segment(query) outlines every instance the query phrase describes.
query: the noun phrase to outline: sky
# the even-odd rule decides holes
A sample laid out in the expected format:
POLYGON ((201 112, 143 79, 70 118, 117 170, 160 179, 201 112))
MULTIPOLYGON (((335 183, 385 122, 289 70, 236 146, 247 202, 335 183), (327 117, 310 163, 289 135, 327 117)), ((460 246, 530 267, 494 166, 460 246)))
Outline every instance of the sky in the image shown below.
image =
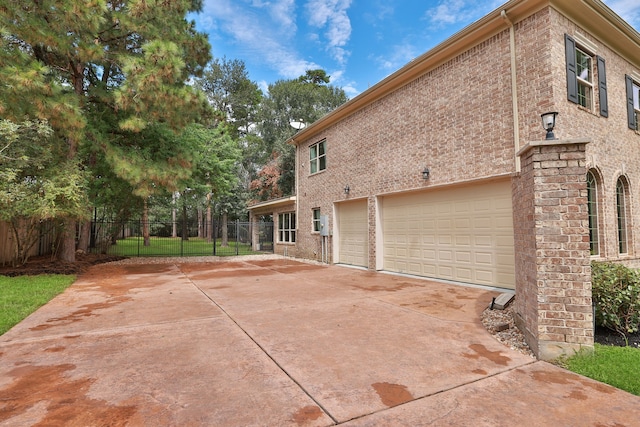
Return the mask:
MULTIPOLYGON (((341 87, 351 99, 374 85, 406 64, 506 2, 503 0, 204 0, 203 12, 189 17, 195 20, 197 30, 208 34, 214 58, 241 59, 245 64, 249 79, 256 82, 265 93, 269 84, 299 77, 310 69, 324 69, 331 78, 330 84, 341 87)), ((640 29, 640 0, 606 0, 606 4, 636 29, 640 29)))

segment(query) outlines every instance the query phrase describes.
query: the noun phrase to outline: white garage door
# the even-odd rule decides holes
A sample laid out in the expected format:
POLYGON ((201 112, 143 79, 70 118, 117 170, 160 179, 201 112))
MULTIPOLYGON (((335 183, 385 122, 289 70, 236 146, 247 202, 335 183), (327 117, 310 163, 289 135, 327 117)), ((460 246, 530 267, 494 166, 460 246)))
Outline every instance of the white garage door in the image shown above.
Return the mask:
POLYGON ((402 195, 383 197, 383 231, 384 269, 391 271, 463 282, 511 288, 515 288, 514 246, 511 189, 510 181, 402 195))
POLYGON ((339 254, 338 252, 339 263, 367 267, 368 265, 368 219, 367 200, 361 200, 357 201, 347 202, 337 204, 337 216, 338 234, 339 254))

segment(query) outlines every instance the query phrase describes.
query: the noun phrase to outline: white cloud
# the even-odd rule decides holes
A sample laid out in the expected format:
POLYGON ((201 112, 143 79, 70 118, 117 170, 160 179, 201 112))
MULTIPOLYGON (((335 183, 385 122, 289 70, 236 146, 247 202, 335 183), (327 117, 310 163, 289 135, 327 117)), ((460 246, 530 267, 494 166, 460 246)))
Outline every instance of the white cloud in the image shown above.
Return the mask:
POLYGON ((401 43, 394 46, 389 49, 393 54, 387 54, 374 58, 375 62, 378 64, 380 68, 388 72, 394 72, 424 52, 419 52, 416 47, 408 43, 401 43))
POLYGON ((319 29, 324 30, 324 36, 326 39, 326 49, 337 62, 344 64, 351 53, 344 48, 347 44, 351 36, 351 22, 348 16, 347 12, 351 5, 351 0, 309 0, 306 6, 306 9, 309 15, 309 24, 319 29))
POLYGON ((640 3, 636 0, 609 0, 605 2, 608 7, 615 11, 619 16, 631 25, 638 31, 640 28, 640 3))
POLYGON ((253 0, 205 0, 203 11, 198 17, 199 22, 211 35, 214 42, 213 49, 215 53, 215 40, 219 33, 225 32, 225 38, 230 38, 238 47, 238 51, 242 53, 242 58, 253 58, 265 63, 285 78, 295 78, 304 74, 307 69, 320 67, 316 64, 301 58, 295 50, 291 48, 293 38, 296 37, 297 29, 295 21, 296 13, 295 0, 273 0, 269 1, 253 0))
POLYGON ((465 0, 441 0, 437 6, 426 10, 425 15, 426 19, 431 22, 434 26, 441 27, 454 24, 469 23, 481 17, 505 3, 504 0, 485 1, 465 0))

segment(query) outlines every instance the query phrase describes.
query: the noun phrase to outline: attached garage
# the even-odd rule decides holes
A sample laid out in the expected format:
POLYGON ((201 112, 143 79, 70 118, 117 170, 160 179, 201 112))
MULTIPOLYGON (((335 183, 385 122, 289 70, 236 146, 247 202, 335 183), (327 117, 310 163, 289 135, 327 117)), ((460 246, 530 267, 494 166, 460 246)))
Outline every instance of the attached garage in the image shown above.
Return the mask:
POLYGON ((337 233, 338 249, 337 259, 338 263, 365 267, 368 267, 369 240, 368 237, 368 216, 367 199, 353 201, 340 203, 336 204, 337 233))
POLYGON ((444 189, 382 197, 383 251, 383 266, 385 270, 468 283, 510 288, 515 288, 514 245, 511 188, 510 180, 444 189))

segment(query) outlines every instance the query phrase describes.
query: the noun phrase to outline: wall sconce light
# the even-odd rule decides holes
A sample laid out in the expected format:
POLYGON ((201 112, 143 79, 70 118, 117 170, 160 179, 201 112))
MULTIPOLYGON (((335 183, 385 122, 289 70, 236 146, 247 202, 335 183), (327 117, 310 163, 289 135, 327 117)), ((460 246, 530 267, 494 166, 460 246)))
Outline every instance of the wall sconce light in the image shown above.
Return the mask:
POLYGON ((425 167, 422 172, 422 178, 425 180, 429 179, 430 175, 430 169, 427 167, 425 167))
POLYGON ((348 184, 344 187, 344 192, 347 196, 349 194, 350 190, 350 188, 348 184))
POLYGON ((541 115, 543 127, 547 132, 546 136, 546 140, 552 140, 556 139, 553 130, 556 124, 556 119, 559 112, 548 112, 541 115))

